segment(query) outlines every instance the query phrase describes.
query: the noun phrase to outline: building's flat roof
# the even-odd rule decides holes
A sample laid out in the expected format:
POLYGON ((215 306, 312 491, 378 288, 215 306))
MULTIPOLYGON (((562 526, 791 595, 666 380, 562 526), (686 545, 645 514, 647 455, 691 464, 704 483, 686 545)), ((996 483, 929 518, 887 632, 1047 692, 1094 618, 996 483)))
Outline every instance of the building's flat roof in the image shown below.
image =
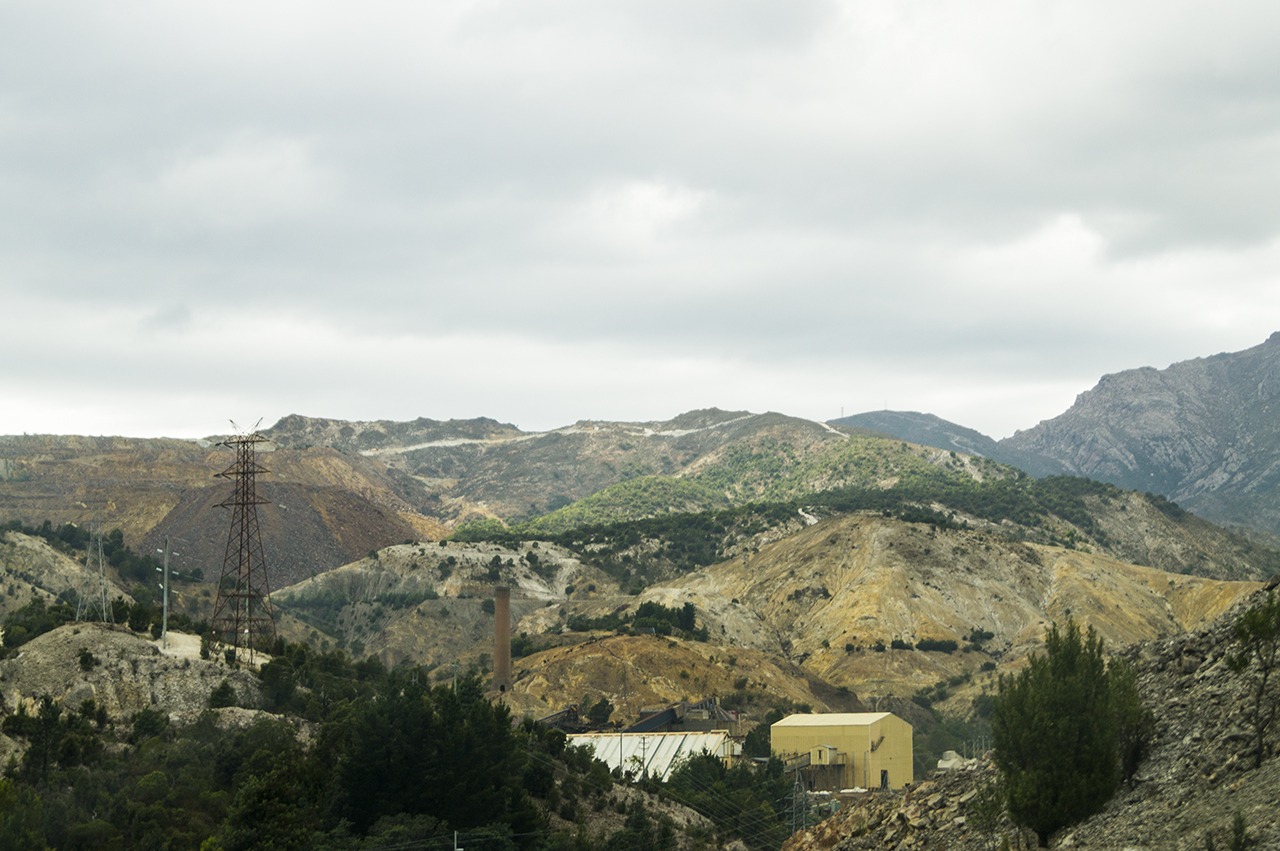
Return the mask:
POLYGON ((870 713, 826 713, 794 714, 774 723, 772 727, 819 727, 842 726, 866 726, 888 717, 893 717, 891 712, 872 712, 870 713))

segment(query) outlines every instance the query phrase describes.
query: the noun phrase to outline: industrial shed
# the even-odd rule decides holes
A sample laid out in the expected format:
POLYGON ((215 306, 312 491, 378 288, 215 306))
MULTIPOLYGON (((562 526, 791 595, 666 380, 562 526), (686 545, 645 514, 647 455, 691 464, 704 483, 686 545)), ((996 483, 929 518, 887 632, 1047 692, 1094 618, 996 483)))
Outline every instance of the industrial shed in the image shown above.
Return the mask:
POLYGON ((791 715, 771 725, 771 752, 804 774, 811 789, 880 788, 902 788, 913 781, 913 730, 910 724, 890 713, 836 713, 791 715))
POLYGON ((646 775, 667 781, 675 767, 685 759, 706 752, 726 760, 734 757, 734 745, 726 730, 709 732, 643 733, 589 733, 568 736, 568 744, 572 746, 588 746, 593 748, 596 758, 607 764, 611 769, 620 768, 640 776, 646 775))

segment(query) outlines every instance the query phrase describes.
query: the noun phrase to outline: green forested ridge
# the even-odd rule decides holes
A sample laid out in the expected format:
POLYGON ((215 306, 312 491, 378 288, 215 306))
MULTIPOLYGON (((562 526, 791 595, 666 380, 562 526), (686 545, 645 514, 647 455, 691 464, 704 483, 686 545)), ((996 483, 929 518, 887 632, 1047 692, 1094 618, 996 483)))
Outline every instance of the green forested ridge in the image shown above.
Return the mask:
MULTIPOLYGON (((680 476, 646 475, 631 478, 528 522, 527 527, 549 535, 577 528, 600 526, 672 513, 691 514, 712 512, 746 504, 799 502, 826 491, 878 489, 888 480, 905 487, 936 487, 947 483, 958 486, 975 479, 963 459, 953 454, 944 461, 928 460, 916 446, 858 435, 806 454, 786 441, 766 436, 747 443, 732 443, 696 472, 680 476)), ((1015 470, 980 459, 966 459, 990 478, 1019 475, 1015 470)))
POLYGON ((586 526, 605 524, 669 513, 693 513, 727 507, 730 502, 727 498, 701 482, 664 476, 643 476, 610 487, 555 511, 530 521, 529 527, 544 533, 552 534, 586 526))
MULTIPOLYGON (((491 520, 459 527, 454 540, 495 542, 513 546, 532 540, 550 541, 569 548, 587 562, 600 566, 632 589, 726 559, 733 545, 768 529, 796 521, 804 513, 811 517, 870 511, 912 522, 922 522, 945 528, 967 527, 970 519, 991 523, 1009 537, 1068 547, 1092 546, 1105 549, 1110 542, 1098 519, 1100 509, 1126 495, 1120 488, 1084 478, 1061 476, 1034 479, 1018 473, 980 480, 928 467, 903 475, 890 487, 839 487, 781 501, 763 501, 708 511, 673 511, 634 519, 594 522, 601 512, 560 513, 555 524, 542 524, 537 520, 508 526, 491 520), (583 525, 568 528, 562 523, 573 516, 582 519, 583 525)), ((1280 569, 1280 554, 1253 547, 1261 571, 1273 573, 1280 569)), ((1165 499, 1148 495, 1151 505, 1178 523, 1186 513, 1165 499)), ((625 485, 613 490, 609 503, 616 503, 625 485)))

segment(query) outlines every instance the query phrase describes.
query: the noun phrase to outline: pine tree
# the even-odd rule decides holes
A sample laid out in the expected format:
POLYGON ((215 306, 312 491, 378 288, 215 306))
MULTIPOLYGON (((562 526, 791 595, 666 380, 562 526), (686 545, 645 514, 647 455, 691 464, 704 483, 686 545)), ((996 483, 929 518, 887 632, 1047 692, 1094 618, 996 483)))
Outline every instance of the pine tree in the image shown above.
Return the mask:
POLYGON ((1140 706, 1132 675, 1123 669, 1108 670, 1101 640, 1092 628, 1084 635, 1071 619, 1063 632, 1054 625, 1046 639, 1045 654, 1033 656, 1027 668, 1015 677, 1002 677, 993 712, 993 734, 996 762, 1005 778, 1010 816, 1036 833, 1042 848, 1055 832, 1099 810, 1112 795, 1125 773, 1135 767, 1150 728, 1149 714, 1140 706))

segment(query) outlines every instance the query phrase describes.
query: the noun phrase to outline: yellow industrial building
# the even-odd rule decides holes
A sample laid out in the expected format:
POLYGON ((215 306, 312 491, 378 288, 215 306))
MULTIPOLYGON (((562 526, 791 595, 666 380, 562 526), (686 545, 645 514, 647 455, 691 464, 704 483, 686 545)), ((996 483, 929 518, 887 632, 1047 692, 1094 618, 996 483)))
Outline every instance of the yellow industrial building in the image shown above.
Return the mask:
POLYGON ((897 789, 913 782, 913 729, 909 723, 888 712, 855 713, 794 714, 771 725, 771 752, 791 765, 803 771, 811 789, 835 790, 861 787, 865 789, 897 789))

